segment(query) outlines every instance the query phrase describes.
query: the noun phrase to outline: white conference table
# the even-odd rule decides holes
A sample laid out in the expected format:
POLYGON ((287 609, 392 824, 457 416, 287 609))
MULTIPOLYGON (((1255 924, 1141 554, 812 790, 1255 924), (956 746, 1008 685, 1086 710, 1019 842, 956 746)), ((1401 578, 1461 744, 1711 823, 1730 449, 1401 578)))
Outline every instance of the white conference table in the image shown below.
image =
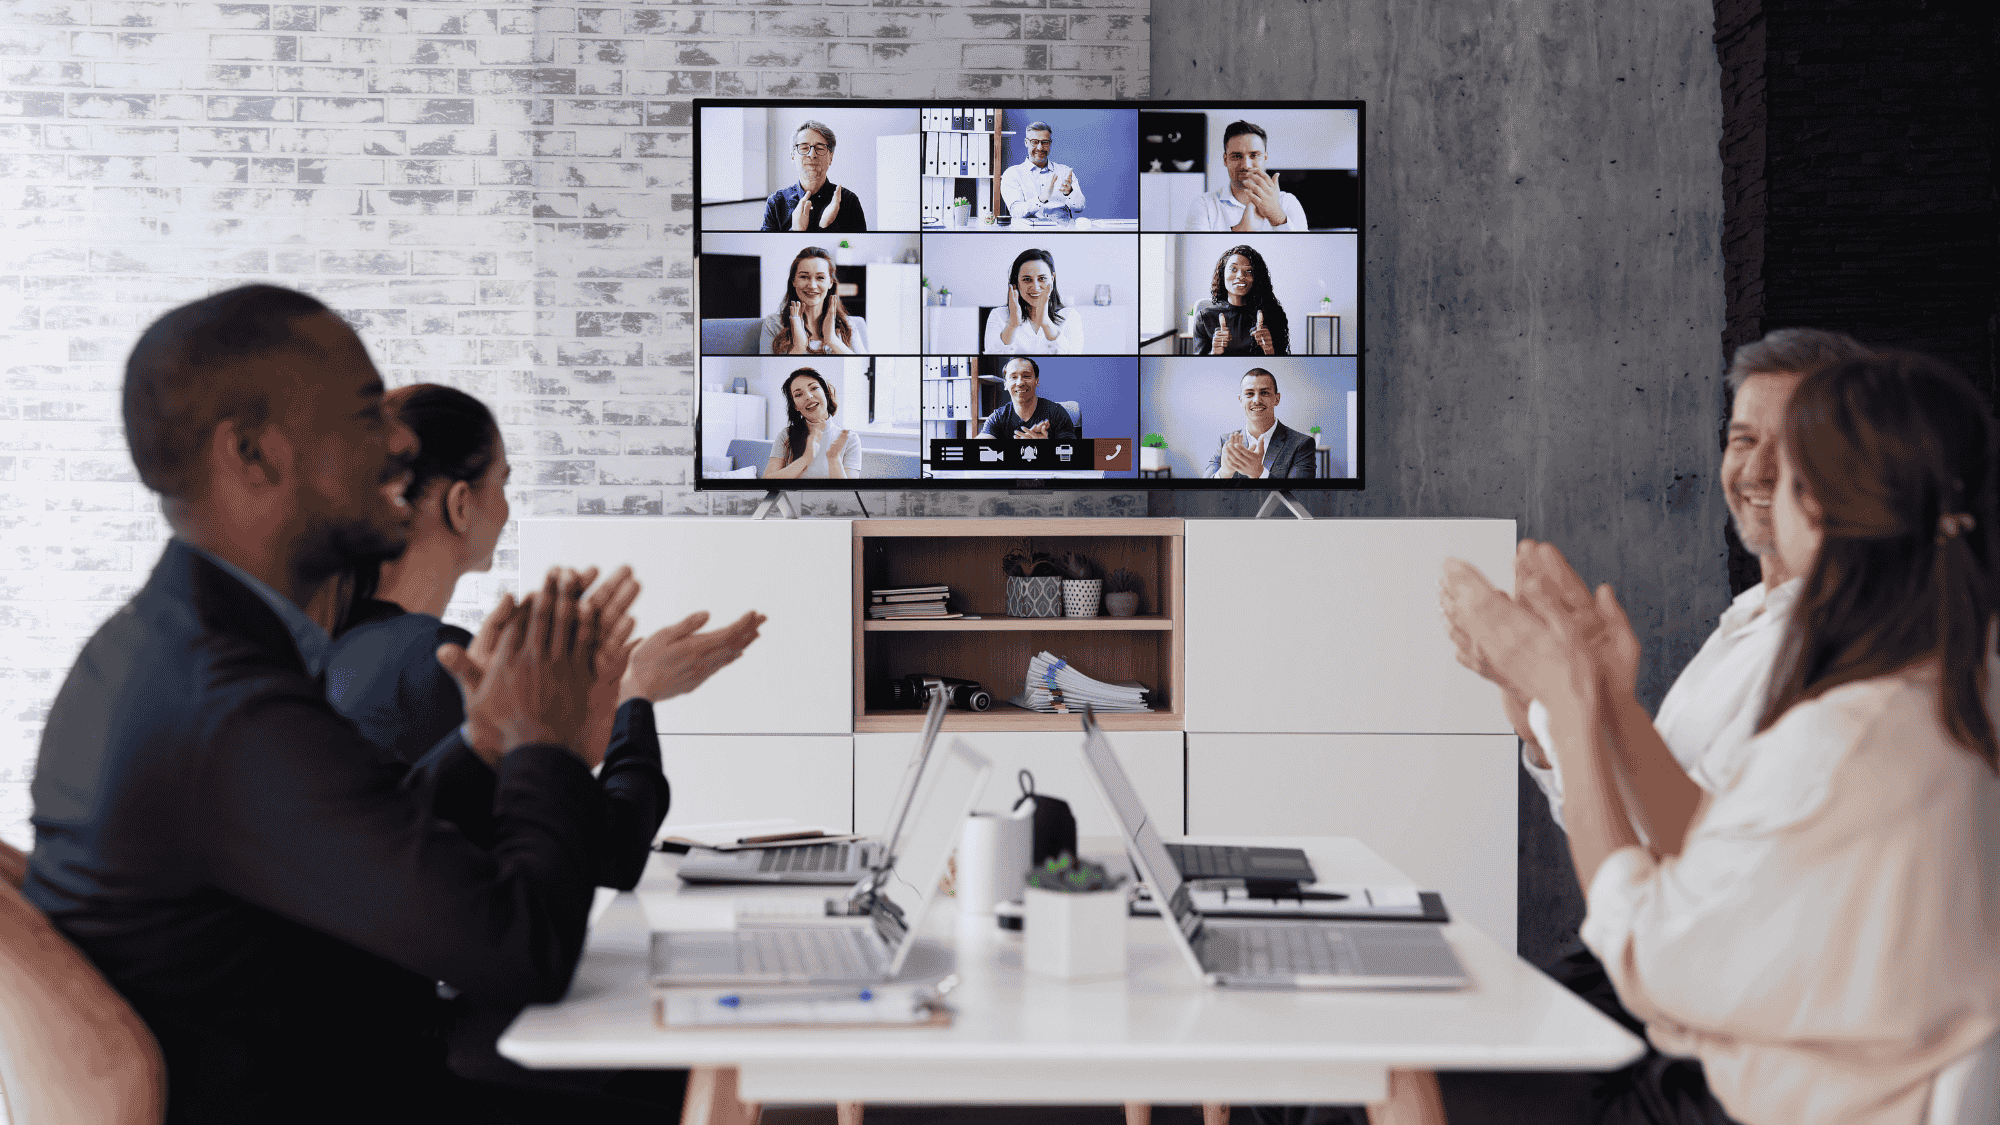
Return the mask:
MULTIPOLYGON (((1155 916, 1127 919, 1129 973, 1117 979, 1071 984, 1024 973, 1020 936, 962 919, 953 898, 933 899, 907 977, 939 976, 955 950, 959 985, 948 998, 957 1015, 950 1028, 660 1030, 646 978, 648 923, 636 893, 618 894, 596 919, 574 982, 564 1001, 528 1008, 499 1040, 500 1053, 529 1068, 735 1068, 743 1102, 992 1104, 1191 1103, 1375 1104, 1387 1100, 1391 1070, 1613 1070, 1642 1054, 1643 1042, 1468 924, 1452 923, 1444 932, 1475 983, 1453 992, 1250 991, 1209 988, 1196 978, 1155 916)), ((828 889, 684 887, 674 874, 678 856, 656 853, 638 890, 717 928, 727 928, 733 912, 795 911, 801 898, 823 900, 828 889)), ((1302 847, 1323 882, 1392 885, 1412 882, 1352 837, 1194 837, 1195 842, 1302 847)), ((1082 840, 1086 854, 1123 859, 1115 839, 1082 840)))

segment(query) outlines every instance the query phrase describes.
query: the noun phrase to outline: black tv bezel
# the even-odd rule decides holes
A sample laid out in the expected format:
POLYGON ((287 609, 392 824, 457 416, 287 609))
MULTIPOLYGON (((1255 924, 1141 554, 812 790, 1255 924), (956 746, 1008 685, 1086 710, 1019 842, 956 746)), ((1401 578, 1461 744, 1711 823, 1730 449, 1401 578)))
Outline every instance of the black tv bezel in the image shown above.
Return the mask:
MULTIPOLYGON (((689 290, 692 311, 694 387, 694 488, 696 492, 854 491, 859 490, 968 491, 1225 491, 1240 492, 1363 491, 1366 486, 1366 422, 1367 134, 1366 101, 1249 100, 1221 99, 1156 101, 1050 100, 967 97, 959 98, 897 99, 804 98, 694 98, 691 127, 692 177, 690 194, 693 267, 689 290), (1265 479, 1149 478, 1137 476, 1078 479, 1033 477, 788 479, 778 480, 729 478, 709 480, 702 471, 701 411, 703 397, 699 269, 702 251, 701 124, 703 109, 797 107, 804 103, 835 108, 918 110, 952 104, 1004 109, 1118 110, 1180 112, 1217 109, 1353 111, 1356 115, 1358 197, 1355 232, 1358 275, 1355 299, 1354 351, 1350 358, 1355 362, 1355 444, 1360 467, 1350 466, 1350 477, 1275 481, 1265 479)), ((1143 360, 1149 357, 1135 353, 1091 353, 1143 360)))

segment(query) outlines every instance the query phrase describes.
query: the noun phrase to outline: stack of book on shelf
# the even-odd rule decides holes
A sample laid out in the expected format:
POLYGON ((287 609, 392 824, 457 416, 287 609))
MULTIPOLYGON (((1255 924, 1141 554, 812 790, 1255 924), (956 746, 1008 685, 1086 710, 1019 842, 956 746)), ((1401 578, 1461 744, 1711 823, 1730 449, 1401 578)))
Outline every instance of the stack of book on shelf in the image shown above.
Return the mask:
POLYGON ((868 614, 871 619, 933 619, 956 618, 962 615, 948 611, 949 587, 944 585, 879 589, 871 590, 868 614))
POLYGON ((1040 652, 1031 658, 1022 693, 1010 701, 1023 708, 1048 713, 1080 713, 1087 702, 1097 712, 1145 713, 1151 710, 1147 700, 1148 689, 1134 680, 1115 684, 1098 681, 1079 672, 1064 659, 1047 652, 1040 652))

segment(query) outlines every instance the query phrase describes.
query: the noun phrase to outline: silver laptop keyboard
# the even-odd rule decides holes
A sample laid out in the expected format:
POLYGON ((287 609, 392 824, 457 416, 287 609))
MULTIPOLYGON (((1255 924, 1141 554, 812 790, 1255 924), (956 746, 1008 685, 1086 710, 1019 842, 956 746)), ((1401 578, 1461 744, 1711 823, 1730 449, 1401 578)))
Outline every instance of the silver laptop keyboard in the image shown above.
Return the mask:
POLYGON ((847 928, 818 927, 793 929, 781 928, 763 929, 746 932, 748 939, 738 946, 741 966, 746 975, 772 975, 791 978, 867 979, 873 972, 860 947, 860 931, 847 928))
POLYGON ((842 871, 847 868, 852 845, 843 843, 765 849, 758 865, 758 873, 812 873, 842 871))
POLYGON ((1361 973, 1361 960, 1344 930, 1323 925, 1301 926, 1231 927, 1225 931, 1211 930, 1211 934, 1227 933, 1237 954, 1235 968, 1229 969, 1217 965, 1210 968, 1256 976, 1309 974, 1318 975, 1355 975, 1361 973))

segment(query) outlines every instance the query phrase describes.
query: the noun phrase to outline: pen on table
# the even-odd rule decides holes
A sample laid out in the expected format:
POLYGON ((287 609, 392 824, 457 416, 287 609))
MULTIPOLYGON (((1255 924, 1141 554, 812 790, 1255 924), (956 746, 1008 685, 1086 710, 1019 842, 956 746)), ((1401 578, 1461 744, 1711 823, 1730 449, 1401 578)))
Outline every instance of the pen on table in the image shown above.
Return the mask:
POLYGON ((864 989, 857 991, 828 991, 809 993, 739 994, 724 995, 718 998, 718 1003, 724 1007, 734 1008, 754 1006, 759 1004, 808 1002, 828 1000, 855 1000, 863 1002, 873 1001, 874 995, 871 990, 864 989))

